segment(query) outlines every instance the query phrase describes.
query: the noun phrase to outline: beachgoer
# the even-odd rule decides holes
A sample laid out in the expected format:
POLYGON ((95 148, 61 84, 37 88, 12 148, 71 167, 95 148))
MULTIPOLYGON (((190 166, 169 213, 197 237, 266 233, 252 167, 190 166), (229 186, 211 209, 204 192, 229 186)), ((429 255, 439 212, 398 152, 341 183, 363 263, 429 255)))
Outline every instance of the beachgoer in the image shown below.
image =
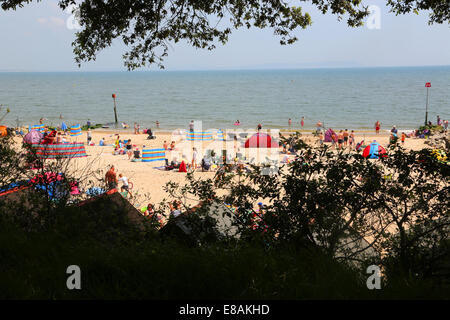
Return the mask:
POLYGON ((122 185, 121 189, 126 191, 130 196, 131 197, 133 197, 129 189, 129 183, 128 178, 121 173, 120 172, 118 182, 122 182, 123 185, 122 185))
POLYGON ((92 136, 91 131, 89 128, 87 131, 87 143, 89 146, 92 139, 92 136))
POLYGON ((102 138, 99 143, 99 146, 105 146, 105 138, 102 138))
POLYGON ((342 146, 344 139, 343 130, 340 130, 338 135, 337 138, 338 144, 338 148, 341 149, 342 147, 342 146))
POLYGON ((87 121, 87 125, 88 129, 91 127, 91 123, 89 118, 87 121))
POLYGON ((441 119, 439 115, 437 115, 437 125, 441 125, 441 119))
POLYGON ((345 148, 348 144, 348 138, 349 136, 348 129, 345 129, 344 133, 343 134, 344 142, 344 146, 345 148))
POLYGON ((137 124, 135 121, 134 126, 134 134, 137 134, 137 124))
POLYGON ((164 149, 167 150, 168 150, 168 145, 167 141, 164 141, 163 146, 164 149))
MULTIPOLYGON (((304 118, 306 117, 302 116, 301 120, 300 124, 301 122, 301 128, 305 127, 304 126, 304 118)), ((319 120, 318 125, 320 122, 319 120)))
POLYGON ((262 126, 260 122, 257 127, 258 133, 262 128, 262 126))
POLYGON ((322 132, 322 130, 319 134, 318 139, 319 137, 319 145, 323 145, 324 141, 324 136, 322 132))
POLYGON ((105 175, 105 181, 109 190, 117 188, 118 181, 117 178, 115 170, 115 167, 112 165, 105 175))
POLYGON ((316 131, 317 133, 321 131, 322 127, 322 124, 319 120, 316 125, 316 131))
POLYGON ((131 139, 128 139, 127 143, 126 144, 126 148, 129 161, 130 160, 133 153, 132 148, 131 139))
POLYGON ((380 127, 381 125, 379 121, 377 120, 375 124, 375 128, 376 134, 379 134, 380 127))
POLYGON ((391 128, 391 133, 395 133, 397 136, 397 132, 398 132, 395 125, 394 125, 392 129, 391 128))
POLYGON ((404 145, 406 137, 406 136, 405 132, 402 132, 401 139, 402 145, 404 145))
POLYGON ((445 120, 443 121, 444 127, 445 132, 447 132, 448 128, 448 120, 445 120))
POLYGON ((146 130, 146 131, 148 135, 147 137, 148 141, 150 139, 156 139, 155 135, 154 137, 151 129, 152 128, 146 130))
POLYGON ((192 119, 191 122, 189 124, 189 128, 190 132, 194 132, 194 122, 192 119))
POLYGON ((120 137, 118 134, 115 142, 115 147, 118 148, 120 147, 121 139, 120 141, 120 137))
POLYGON ((133 153, 134 157, 134 159, 138 159, 142 158, 140 156, 140 152, 139 148, 136 148, 133 153))
POLYGON ((352 149, 353 149, 353 147, 355 144, 355 139, 354 130, 352 130, 349 136, 349 148, 352 149))
POLYGON ((158 120, 157 119, 155 123, 157 128, 159 128, 159 126, 160 124, 158 120))
POLYGON ((205 155, 204 158, 203 158, 201 163, 202 171, 209 171, 210 167, 211 167, 211 163, 210 158, 205 155))
POLYGON ((175 150, 175 141, 172 141, 170 147, 169 151, 170 150, 175 150))
POLYGON ((195 170, 197 166, 197 159, 198 153, 196 148, 194 146, 193 150, 192 161, 191 166, 193 170, 195 170))
POLYGON ((180 214, 181 216, 181 202, 180 202, 176 200, 172 202, 174 203, 169 203, 170 211, 171 209, 170 216, 171 217, 175 218, 178 217, 180 214))
POLYGON ((289 128, 291 128, 292 122, 291 118, 289 118, 288 122, 289 128))

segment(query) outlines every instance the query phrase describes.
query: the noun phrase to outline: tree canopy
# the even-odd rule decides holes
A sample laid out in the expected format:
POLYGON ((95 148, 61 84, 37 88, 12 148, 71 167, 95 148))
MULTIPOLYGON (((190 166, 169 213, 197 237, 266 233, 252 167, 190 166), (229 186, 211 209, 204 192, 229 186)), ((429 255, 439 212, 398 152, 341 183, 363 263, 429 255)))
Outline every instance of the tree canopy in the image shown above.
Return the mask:
MULTIPOLYGON (((115 39, 121 39, 128 49, 123 57, 125 66, 130 70, 153 64, 163 68, 163 59, 167 56, 170 44, 184 40, 193 47, 211 50, 219 43, 225 44, 233 29, 244 27, 269 28, 273 29, 275 35, 280 37, 280 45, 291 44, 298 40, 294 30, 308 27, 312 22, 310 15, 294 4, 309 3, 318 8, 323 14, 330 13, 337 16, 338 20, 346 19, 350 27, 363 26, 363 20, 369 13, 362 0, 309 0, 289 1, 267 0, 108 0, 59 0, 59 6, 64 10, 73 5, 77 6, 76 13, 82 29, 77 34, 73 44, 75 59, 78 64, 96 59, 97 53, 110 46, 115 39)), ((429 23, 442 23, 450 21, 450 2, 443 0, 388 0, 387 4, 395 14, 406 14, 423 10, 430 10, 429 23)), ((2 10, 16 9, 34 1, 32 0, 0 0, 2 10)))

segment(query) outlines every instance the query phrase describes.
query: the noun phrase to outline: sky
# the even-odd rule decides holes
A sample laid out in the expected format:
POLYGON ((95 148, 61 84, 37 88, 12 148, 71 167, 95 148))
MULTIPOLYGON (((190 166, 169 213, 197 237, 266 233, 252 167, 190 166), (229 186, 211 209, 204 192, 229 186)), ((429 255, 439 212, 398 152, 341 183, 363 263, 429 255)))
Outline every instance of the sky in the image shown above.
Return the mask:
MULTIPOLYGON (((337 17, 330 14, 323 15, 314 8, 301 3, 305 11, 311 14, 313 25, 305 30, 301 29, 294 31, 299 39, 295 44, 282 47, 271 29, 260 30, 255 28, 234 31, 225 47, 220 45, 213 51, 194 49, 185 43, 177 44, 170 48, 169 55, 164 62, 166 70, 210 70, 309 68, 350 67, 407 66, 450 65, 450 29, 448 24, 428 26, 428 12, 422 12, 418 15, 396 16, 385 5, 385 1, 377 0, 364 0, 365 5, 374 5, 380 7, 379 28, 371 28, 367 26, 356 28, 349 28, 344 21, 337 21, 337 17)), ((67 24, 70 14, 61 10, 57 5, 57 0, 49 0, 38 3, 34 3, 18 10, 5 12, 0 10, 0 71, 117 71, 126 70, 123 64, 122 56, 126 48, 118 41, 99 54, 96 61, 83 64, 81 68, 76 65, 71 45, 74 39, 75 31, 68 28, 67 24)), ((155 67, 140 70, 158 70, 155 67)))

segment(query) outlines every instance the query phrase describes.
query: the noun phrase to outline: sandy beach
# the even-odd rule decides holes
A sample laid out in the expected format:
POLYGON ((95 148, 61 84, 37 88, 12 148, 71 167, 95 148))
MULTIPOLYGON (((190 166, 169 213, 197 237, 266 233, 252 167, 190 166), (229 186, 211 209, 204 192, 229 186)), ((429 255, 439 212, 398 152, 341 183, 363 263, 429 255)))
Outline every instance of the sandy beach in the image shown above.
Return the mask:
MULTIPOLYGON (((113 145, 119 135, 119 140, 126 140, 131 139, 133 150, 145 148, 162 148, 165 140, 169 145, 173 139, 177 141, 173 152, 166 152, 166 156, 170 161, 172 157, 176 157, 180 162, 184 158, 187 163, 191 163, 192 155, 186 151, 186 143, 189 149, 195 145, 199 151, 198 162, 199 164, 204 152, 211 147, 210 142, 183 142, 185 136, 175 135, 167 131, 161 131, 153 132, 157 139, 147 140, 147 134, 135 134, 131 131, 95 129, 91 130, 93 146, 86 145, 86 150, 88 157, 70 160, 70 165, 75 172, 79 170, 100 171, 102 176, 108 169, 113 164, 118 175, 121 173, 129 179, 133 186, 131 191, 134 197, 131 201, 136 207, 146 206, 150 202, 156 204, 169 197, 163 188, 168 182, 173 182, 183 184, 187 174, 174 171, 159 170, 154 167, 164 166, 164 161, 152 162, 131 162, 126 154, 118 155, 113 155, 114 149, 113 145), (99 142, 103 137, 107 146, 99 146, 99 142)), ((355 132, 355 138, 356 144, 364 139, 366 144, 376 140, 383 146, 387 146, 389 141, 389 134, 385 131, 376 136, 374 132, 355 132)), ((423 139, 407 138, 404 147, 408 149, 419 150, 426 146, 423 139)), ((308 143, 318 146, 318 139, 309 132, 303 131, 304 140, 308 143)), ((215 171, 203 172, 199 168, 194 172, 194 177, 210 178, 214 177, 215 171)), ((87 132, 83 131, 82 135, 75 137, 67 136, 68 141, 75 141, 87 144, 87 132)), ((237 146, 239 152, 246 152, 240 141, 237 146)), ((15 140, 18 145, 22 143, 22 138, 16 136, 15 140)), ((280 162, 285 155, 280 152, 278 155, 280 162)), ((195 204, 196 199, 185 199, 189 202, 195 204)), ((282 132, 283 135, 288 136, 288 132, 282 132)), ((231 148, 233 148, 233 140, 231 143, 231 148)))

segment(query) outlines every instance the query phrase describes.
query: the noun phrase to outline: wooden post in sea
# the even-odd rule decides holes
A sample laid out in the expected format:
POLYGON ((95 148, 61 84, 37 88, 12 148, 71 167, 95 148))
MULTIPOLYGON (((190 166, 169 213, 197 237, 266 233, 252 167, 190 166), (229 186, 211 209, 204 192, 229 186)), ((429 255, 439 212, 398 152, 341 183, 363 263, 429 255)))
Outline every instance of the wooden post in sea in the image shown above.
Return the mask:
POLYGON ((431 88, 431 83, 429 82, 428 81, 425 85, 425 86, 427 89, 426 106, 425 122, 425 126, 427 125, 428 121, 428 106, 429 90, 430 86, 431 88))
POLYGON ((112 96, 114 103, 114 109, 115 123, 117 126, 118 122, 116 107, 116 96, 113 92, 112 96))

